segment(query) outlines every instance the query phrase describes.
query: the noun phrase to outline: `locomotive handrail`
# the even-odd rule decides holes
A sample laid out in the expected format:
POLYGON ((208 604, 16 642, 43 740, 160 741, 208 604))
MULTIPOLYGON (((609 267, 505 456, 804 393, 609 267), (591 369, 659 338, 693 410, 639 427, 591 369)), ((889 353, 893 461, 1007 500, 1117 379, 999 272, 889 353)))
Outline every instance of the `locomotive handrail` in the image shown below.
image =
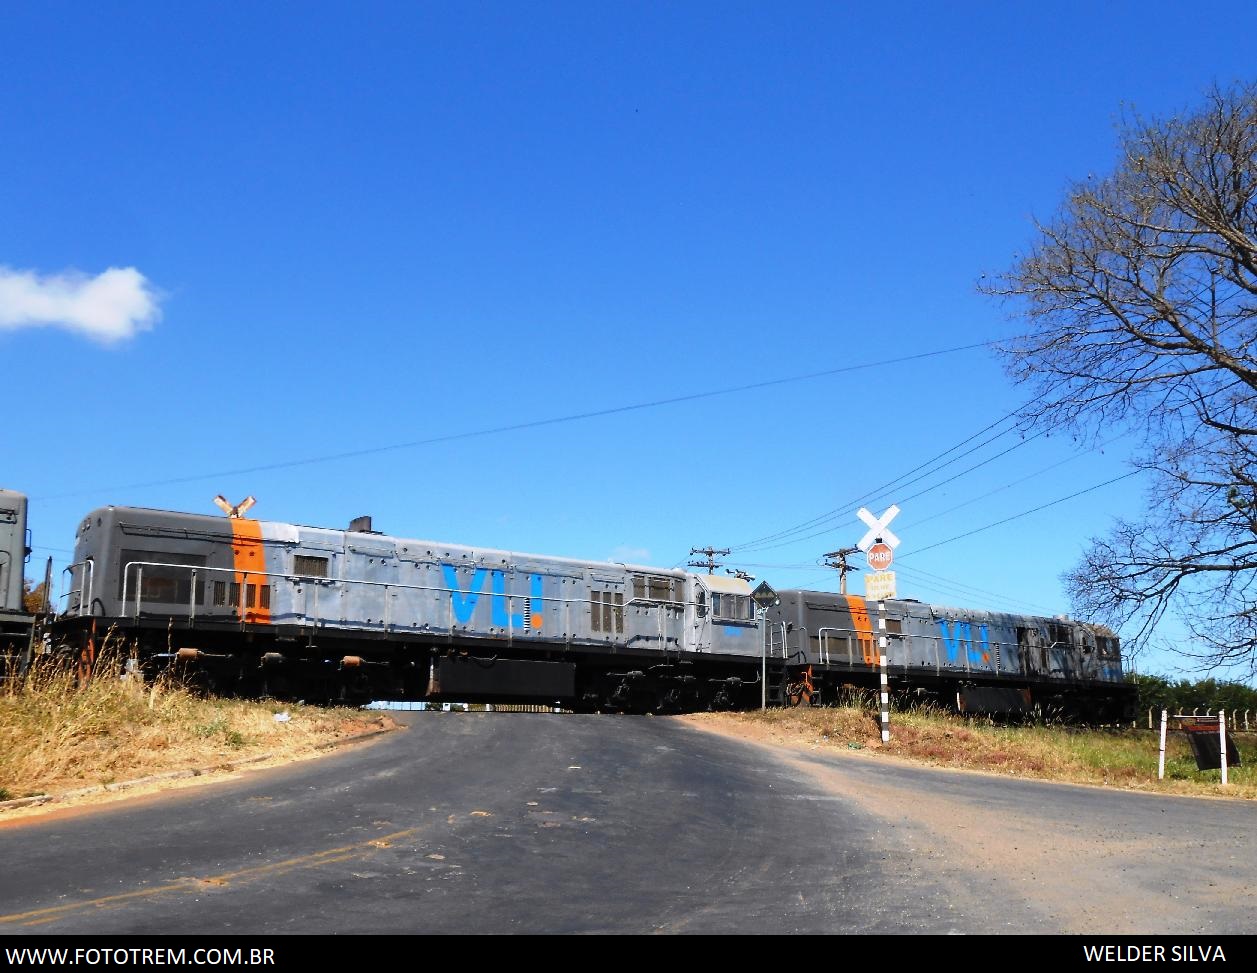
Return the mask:
MULTIPOLYGON (((122 614, 125 618, 132 594, 130 586, 131 572, 135 568, 134 619, 139 620, 142 610, 142 583, 143 569, 147 567, 189 570, 192 582, 188 607, 190 622, 196 619, 196 577, 198 571, 243 576, 246 580, 250 577, 276 578, 296 583, 316 582, 314 604, 315 628, 322 627, 318 604, 318 590, 321 585, 344 584, 383 588, 386 594, 390 589, 451 594, 456 590, 446 586, 422 585, 348 578, 336 578, 252 569, 243 569, 153 561, 129 561, 123 567, 123 582, 120 602, 122 614)), ((514 597, 563 605, 565 643, 570 645, 573 635, 571 623, 571 604, 585 604, 586 597, 567 598, 548 596, 504 595, 512 606, 508 611, 508 628, 513 638, 513 626, 510 621, 514 597)), ((627 607, 639 601, 643 604, 663 604, 684 609, 690 602, 652 602, 648 599, 635 599, 628 600, 623 607, 627 607)), ((447 631, 452 633, 456 627, 453 615, 453 600, 449 598, 447 631)), ((391 624, 388 620, 388 602, 386 598, 384 625, 386 632, 391 624)), ((247 611, 245 604, 231 606, 239 609, 242 622, 247 611)), ((660 636, 666 646, 666 636, 660 636)))
POLYGON ((90 616, 93 612, 94 592, 94 559, 86 558, 82 561, 73 563, 64 568, 61 573, 63 576, 70 571, 70 584, 74 583, 74 569, 81 567, 86 567, 85 580, 77 589, 70 588, 60 594, 58 601, 62 598, 66 599, 66 611, 69 612, 69 596, 73 594, 79 594, 79 602, 76 610, 79 617, 83 616, 84 601, 83 596, 84 587, 86 587, 87 595, 86 604, 87 610, 86 614, 90 616))
MULTIPOLYGON (((822 626, 818 631, 818 660, 823 664, 827 665, 831 664, 831 657, 828 647, 827 634, 833 632, 845 633, 849 631, 835 626, 822 626)), ((854 662, 851 638, 844 637, 847 649, 848 665, 853 666, 854 662)))
MULTIPOLYGON (((833 664, 829 640, 834 635, 855 636, 857 641, 861 634, 857 629, 838 626, 825 626, 818 630, 818 661, 823 664, 833 664)), ((1023 646, 1019 643, 987 640, 985 643, 997 660, 1001 658, 1000 649, 1013 646, 1018 649, 1042 649, 1049 653, 1061 649, 1069 650, 1074 647, 1074 643, 1057 640, 1046 646, 1023 646)), ((936 672, 943 671, 939 649, 941 645, 952 640, 938 635, 907 633, 891 633, 891 637, 928 641, 932 645, 936 672)), ((1095 672, 1082 671, 1070 678, 1108 682, 1114 681, 1112 677, 1106 677, 1102 668, 1095 672)), ((1048 666, 1040 674, 1050 677, 1054 675, 1067 676, 1066 668, 1053 668, 1049 660, 1048 666)), ((852 643, 849 639, 847 645, 848 665, 855 665, 852 643)), ((975 671, 965 651, 963 660, 964 670, 971 673, 975 671)), ((1003 669, 1001 663, 997 662, 992 671, 997 674, 1013 671, 1003 669)), ((1027 670, 1023 667, 1019 674, 1029 676, 1035 674, 1035 670, 1027 670)), ((971 638, 962 640, 972 645, 976 641, 971 638)), ((910 664, 905 662, 905 669, 910 664)))
MULTIPOLYGON (((386 595, 381 623, 386 632, 391 630, 390 607, 387 594, 390 590, 431 592, 448 595, 457 590, 444 585, 420 585, 350 578, 334 578, 275 571, 181 564, 157 561, 131 561, 124 565, 121 598, 121 614, 126 618, 131 597, 131 573, 135 570, 134 619, 139 620, 143 609, 142 578, 145 567, 186 570, 191 576, 188 610, 190 623, 197 618, 197 580, 199 572, 238 576, 246 581, 250 578, 275 578, 296 584, 315 583, 313 628, 323 627, 318 595, 320 586, 335 584, 380 588, 386 595)), ((511 607, 508 611, 508 641, 514 639, 513 610, 514 599, 519 598, 562 606, 563 641, 570 646, 575 635, 572 627, 571 606, 586 604, 586 597, 505 595, 511 607)), ((635 597, 625 602, 624 606, 666 607, 678 610, 697 606, 697 602, 657 600, 635 597)), ((94 597, 94 560, 87 559, 70 566, 67 570, 87 566, 87 612, 91 614, 94 597)), ((788 637, 783 622, 769 627, 765 632, 771 655, 778 627, 782 628, 781 657, 783 661, 789 658, 788 637)), ((911 636, 934 643, 936 672, 942 670, 939 645, 948 640, 941 636, 921 634, 911 636)), ((247 621, 247 594, 241 591, 240 604, 230 606, 238 610, 241 625, 247 621)), ((655 636, 666 650, 668 642, 661 612, 657 619, 659 631, 655 636)), ((446 631, 452 636, 456 628, 452 598, 447 600, 449 616, 446 631)), ((856 630, 830 626, 821 631, 860 635, 856 630)), ((964 670, 969 673, 973 670, 967 650, 963 655, 964 670)), ((1048 646, 1047 652, 1072 644, 1057 640, 1048 646)), ((988 641, 986 645, 997 651, 1008 643, 988 641)), ((1065 675, 1065 669, 1049 669, 1044 675, 1065 675)), ((848 663, 854 665, 851 646, 848 642, 848 663)), ((1082 673, 1082 678, 1099 678, 1093 673, 1082 673)), ((822 639, 822 646, 828 659, 828 644, 822 639)), ((80 586, 80 615, 84 603, 80 586)), ((734 624, 741 620, 726 619, 734 624)), ((965 639, 972 646, 974 639, 965 639)))

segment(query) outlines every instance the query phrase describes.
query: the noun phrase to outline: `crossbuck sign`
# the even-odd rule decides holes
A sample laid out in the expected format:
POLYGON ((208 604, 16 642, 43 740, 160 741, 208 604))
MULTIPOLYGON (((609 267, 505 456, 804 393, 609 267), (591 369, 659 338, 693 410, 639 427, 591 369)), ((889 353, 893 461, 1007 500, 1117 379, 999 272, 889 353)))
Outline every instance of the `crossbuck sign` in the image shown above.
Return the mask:
POLYGON ((901 510, 896 505, 892 505, 879 517, 874 516, 867 508, 860 508, 857 512, 857 516, 870 528, 857 545, 860 550, 866 552, 879 539, 893 549, 899 545, 900 541, 898 537, 888 529, 888 525, 898 514, 901 510))

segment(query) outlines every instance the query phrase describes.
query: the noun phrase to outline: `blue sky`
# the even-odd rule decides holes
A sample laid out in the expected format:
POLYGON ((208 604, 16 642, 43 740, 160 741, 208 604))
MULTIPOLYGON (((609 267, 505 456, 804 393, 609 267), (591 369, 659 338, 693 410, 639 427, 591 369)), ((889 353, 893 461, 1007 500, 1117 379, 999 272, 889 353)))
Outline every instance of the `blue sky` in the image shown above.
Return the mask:
MULTIPOLYGON (((1087 453, 1062 436, 1015 445, 1007 435, 931 477, 884 492, 876 489, 1001 418, 1024 400, 984 348, 877 364, 1006 337, 1018 326, 974 285, 1031 242, 1033 216, 1049 217, 1070 181, 1112 166, 1115 122, 1125 104, 1154 115, 1191 106, 1210 82, 1251 78, 1254 12, 1236 7, 1221 30, 1184 4, 924 4, 879 8, 825 4, 317 4, 201 5, 37 3, 6 8, 0 92, 0 268, 34 288, 133 267, 145 283, 109 306, 142 329, 112 342, 61 326, 0 326, 11 413, 0 485, 30 494, 37 559, 67 560, 76 521, 91 507, 112 503, 212 512, 211 497, 256 495, 258 518, 341 527, 365 512, 387 533, 581 557, 683 564, 691 545, 737 546, 836 510, 826 532, 779 546, 742 547, 730 561, 779 586, 834 587, 816 557, 860 538, 856 507, 898 504, 900 594, 948 604, 1054 613, 1069 609, 1059 577, 1115 516, 1139 507, 1136 477, 961 540, 933 545, 1122 475, 1129 445, 1087 453), (229 472, 646 403, 820 372, 830 375, 610 415, 282 468, 229 472)), ((1143 668, 1171 672, 1173 656, 1152 654, 1143 668)))

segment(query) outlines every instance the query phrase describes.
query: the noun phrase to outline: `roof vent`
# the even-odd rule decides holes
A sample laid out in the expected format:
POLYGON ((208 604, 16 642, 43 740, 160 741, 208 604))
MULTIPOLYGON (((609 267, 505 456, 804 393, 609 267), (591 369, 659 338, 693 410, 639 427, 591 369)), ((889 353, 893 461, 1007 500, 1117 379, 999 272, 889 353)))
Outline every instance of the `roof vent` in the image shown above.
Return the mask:
POLYGON ((348 531, 353 532, 372 533, 372 520, 371 516, 361 516, 352 520, 348 527, 348 531))

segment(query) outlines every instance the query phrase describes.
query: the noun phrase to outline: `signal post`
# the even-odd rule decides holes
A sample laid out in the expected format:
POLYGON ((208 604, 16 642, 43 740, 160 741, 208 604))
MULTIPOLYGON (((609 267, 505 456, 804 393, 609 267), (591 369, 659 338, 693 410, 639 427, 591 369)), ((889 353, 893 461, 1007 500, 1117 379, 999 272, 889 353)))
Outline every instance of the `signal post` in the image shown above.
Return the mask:
POLYGON ((864 551, 872 573, 865 576, 866 601, 876 601, 880 694, 880 721, 881 739, 884 745, 890 740, 886 620, 885 615, 885 600, 896 596, 896 581, 894 573, 888 570, 893 563, 894 550, 900 543, 899 538, 889 530, 889 524, 901 510, 894 504, 878 518, 865 508, 860 508, 856 515, 869 529, 857 545, 858 549, 864 551))

